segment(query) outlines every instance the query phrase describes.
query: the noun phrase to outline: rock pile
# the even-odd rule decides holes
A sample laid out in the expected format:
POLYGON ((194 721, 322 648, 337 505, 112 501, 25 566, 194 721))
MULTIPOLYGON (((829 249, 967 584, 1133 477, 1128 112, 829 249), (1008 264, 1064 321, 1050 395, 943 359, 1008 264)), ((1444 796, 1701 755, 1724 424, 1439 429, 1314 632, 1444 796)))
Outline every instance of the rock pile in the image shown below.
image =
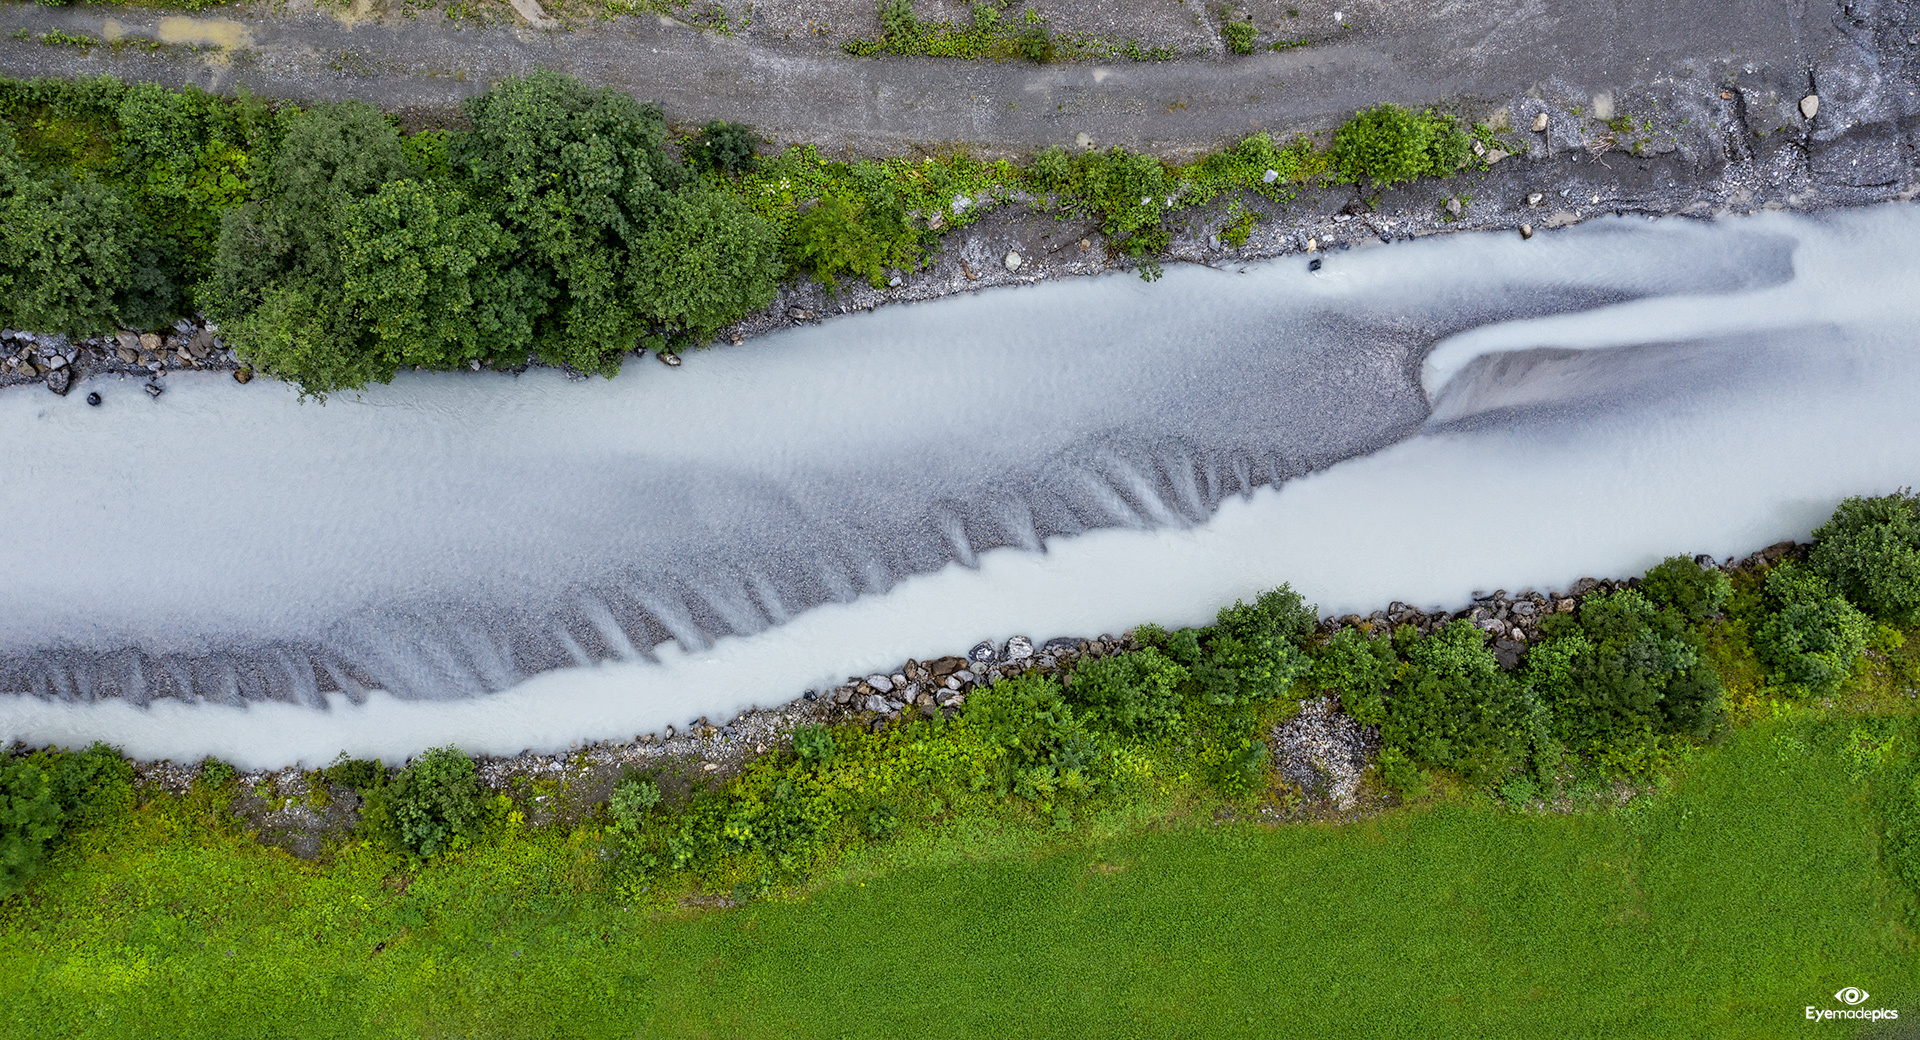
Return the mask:
POLYGON ((239 367, 235 356, 218 337, 216 326, 209 322, 183 319, 167 330, 138 332, 124 329, 113 336, 70 341, 67 336, 0 328, 0 387, 41 381, 54 393, 64 395, 88 376, 110 374, 156 377, 173 370, 231 370, 239 367))

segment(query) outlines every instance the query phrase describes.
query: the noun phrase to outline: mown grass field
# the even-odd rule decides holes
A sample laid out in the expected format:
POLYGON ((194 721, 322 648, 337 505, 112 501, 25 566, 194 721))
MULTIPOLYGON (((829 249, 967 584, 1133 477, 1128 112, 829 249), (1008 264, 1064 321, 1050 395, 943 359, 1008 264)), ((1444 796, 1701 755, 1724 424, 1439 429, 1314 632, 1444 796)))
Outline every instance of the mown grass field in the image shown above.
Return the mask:
POLYGON ((81 836, 0 919, 0 1020, 10 1036, 381 1037, 937 1037, 942 1036, 1775 1037, 1810 1029, 1851 1036, 1850 1025, 1806 1023, 1802 1009, 1851 984, 1920 1020, 1911 895, 1881 869, 1864 788, 1837 753, 1848 723, 1805 714, 1748 725, 1682 766, 1667 790, 1612 809, 1548 816, 1460 797, 1350 825, 1181 824, 1094 841, 996 834, 982 859, 894 842, 887 870, 853 859, 810 897, 663 917, 620 910, 599 887, 591 843, 532 831, 449 858, 407 880, 385 853, 349 850, 321 868, 206 829, 189 804, 163 799, 147 804, 127 828, 81 836))

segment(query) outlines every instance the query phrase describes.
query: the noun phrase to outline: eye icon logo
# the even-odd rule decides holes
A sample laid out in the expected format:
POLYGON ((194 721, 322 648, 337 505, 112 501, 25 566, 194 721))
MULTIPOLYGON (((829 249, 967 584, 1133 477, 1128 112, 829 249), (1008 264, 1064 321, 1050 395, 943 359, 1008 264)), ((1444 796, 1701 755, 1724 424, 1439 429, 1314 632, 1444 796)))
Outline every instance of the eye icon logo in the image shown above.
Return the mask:
POLYGON ((1834 993, 1835 999, 1848 1006, 1856 1006, 1869 999, 1870 994, 1858 987, 1848 986, 1834 993))

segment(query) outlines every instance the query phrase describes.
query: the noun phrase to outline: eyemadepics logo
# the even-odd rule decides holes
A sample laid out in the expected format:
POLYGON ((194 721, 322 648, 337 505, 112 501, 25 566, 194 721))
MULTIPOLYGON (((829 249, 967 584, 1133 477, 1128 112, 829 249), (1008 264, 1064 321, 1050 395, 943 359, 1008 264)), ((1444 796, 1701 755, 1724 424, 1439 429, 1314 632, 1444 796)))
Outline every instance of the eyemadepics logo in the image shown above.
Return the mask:
POLYGON ((1835 1009, 1823 1009, 1808 1005, 1805 1009, 1805 1019, 1816 1021, 1845 1020, 1898 1020, 1898 1009, 1878 1008, 1869 1009, 1859 1007, 1870 998, 1870 993, 1858 987, 1847 986, 1834 993, 1834 999, 1847 1007, 1835 1009))

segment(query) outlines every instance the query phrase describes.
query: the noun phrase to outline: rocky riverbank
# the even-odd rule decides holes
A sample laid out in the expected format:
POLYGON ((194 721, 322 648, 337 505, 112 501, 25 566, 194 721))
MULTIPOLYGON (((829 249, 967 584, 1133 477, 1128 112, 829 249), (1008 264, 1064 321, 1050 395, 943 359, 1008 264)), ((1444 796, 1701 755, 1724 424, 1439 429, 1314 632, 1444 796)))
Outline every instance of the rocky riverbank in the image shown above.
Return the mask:
MULTIPOLYGON (((719 722, 703 716, 628 740, 588 743, 560 753, 524 752, 513 757, 479 759, 479 777, 488 790, 521 796, 529 824, 576 823, 608 798, 616 781, 631 771, 655 775, 669 793, 716 783, 738 774, 759 756, 791 749, 793 729, 803 725, 855 725, 880 730, 915 717, 956 716, 972 690, 1028 672, 1065 677, 1078 663, 1139 648, 1132 631, 1117 636, 1033 638, 1023 635, 979 641, 970 648, 927 661, 909 660, 889 671, 850 677, 835 686, 805 691, 786 704, 749 710, 719 722)), ((1274 727, 1268 736, 1276 798, 1270 817, 1348 820, 1388 804, 1361 781, 1379 747, 1379 733, 1344 714, 1335 698, 1310 692, 1294 716, 1274 727)), ((1573 612, 1583 599, 1637 584, 1637 579, 1581 579, 1562 591, 1483 592, 1459 609, 1421 608, 1397 601, 1371 613, 1324 617, 1319 628, 1326 636, 1348 627, 1375 634, 1408 624, 1424 634, 1453 621, 1468 620, 1487 633, 1502 668, 1517 668, 1527 645, 1541 638, 1540 621, 1549 614, 1573 612)), ((358 795, 314 770, 294 767, 243 772, 232 810, 263 841, 307 858, 319 855, 327 838, 349 834, 357 820, 358 795)), ((136 762, 141 782, 185 794, 202 768, 200 763, 136 762)), ((1698 556, 1698 564, 1732 572, 1772 563, 1804 548, 1784 541, 1748 555, 1720 561, 1698 556)))

